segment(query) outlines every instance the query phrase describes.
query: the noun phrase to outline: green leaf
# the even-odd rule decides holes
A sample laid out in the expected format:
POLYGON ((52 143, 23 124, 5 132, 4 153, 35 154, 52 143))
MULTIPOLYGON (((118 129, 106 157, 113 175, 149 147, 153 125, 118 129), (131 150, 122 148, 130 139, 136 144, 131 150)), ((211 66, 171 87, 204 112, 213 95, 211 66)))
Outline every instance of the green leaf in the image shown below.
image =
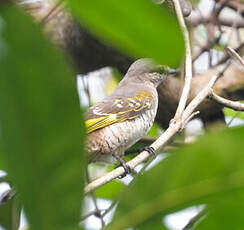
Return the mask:
POLYGON ((137 179, 128 189, 121 200, 116 213, 114 221, 107 229, 124 229, 137 226, 156 216, 160 213, 163 216, 186 207, 205 203, 213 205, 221 198, 223 204, 226 196, 233 196, 237 190, 244 196, 244 156, 242 151, 243 147, 244 131, 244 127, 231 129, 215 134, 209 134, 202 138, 196 143, 190 146, 186 146, 170 156, 157 165, 151 170, 140 176, 137 179))
POLYGON ((118 197, 121 193, 125 187, 125 186, 122 182, 115 180, 103 186, 97 190, 95 192, 96 196, 101 198, 108 199, 113 199, 118 198, 118 197))
POLYGON ((224 108, 224 112, 226 116, 239 118, 244 120, 244 112, 236 111, 229 108, 224 108))
POLYGON ((226 196, 220 196, 218 200, 216 200, 213 204, 208 207, 209 211, 206 216, 206 217, 197 224, 195 228, 196 230, 215 229, 232 229, 239 230, 243 229, 244 222, 243 217, 244 199, 244 195, 243 191, 235 191, 237 192, 232 192, 229 196, 225 195, 226 196))
POLYGON ((2 195, 0 199, 0 226, 4 227, 7 230, 18 230, 19 228, 20 219, 21 209, 18 197, 13 190, 9 190, 2 195))
MULTIPOLYGON (((3 154, 4 156, 3 152, 4 153, 2 140, 1 137, 1 126, 0 129, 0 170, 6 171, 4 170, 6 170, 6 166, 4 162, 4 159, 3 154)), ((0 48, 1 46, 1 38, 0 40, 0 48)), ((0 54, 1 52, 1 47, 0 49, 0 54)), ((1 78, 1 73, 0 76, 1 78)), ((1 29, 1 25, 0 27, 1 29)))
POLYGON ((152 127, 148 133, 147 135, 150 137, 156 138, 159 137, 159 136, 162 131, 161 127, 157 124, 155 122, 152 127))
POLYGON ((0 176, 0 183, 7 182, 9 182, 8 176, 6 175, 2 175, 4 176, 0 176))
POLYGON ((67 64, 67 60, 46 40, 38 27, 31 18, 17 9, 6 5, 0 8, 1 23, 0 34, 0 39, 4 52, 1 53, 0 62, 0 126, 5 160, 8 174, 20 195, 31 229, 59 230, 78 229, 82 199, 83 183, 83 171, 84 163, 82 146, 85 133, 79 104, 74 75, 67 64))
POLYGON ((178 66, 184 54, 184 43, 182 34, 177 21, 172 12, 170 14, 165 7, 154 4, 152 1, 146 0, 125 0, 121 1, 107 0, 87 0, 83 1, 75 0, 66 0, 74 13, 83 25, 98 36, 117 47, 122 51, 134 57, 148 57, 153 58, 160 63, 163 64, 174 67, 178 66))
POLYGON ((167 228, 163 225, 163 221, 162 214, 160 213, 150 218, 138 225, 136 229, 141 230, 167 230, 167 228))

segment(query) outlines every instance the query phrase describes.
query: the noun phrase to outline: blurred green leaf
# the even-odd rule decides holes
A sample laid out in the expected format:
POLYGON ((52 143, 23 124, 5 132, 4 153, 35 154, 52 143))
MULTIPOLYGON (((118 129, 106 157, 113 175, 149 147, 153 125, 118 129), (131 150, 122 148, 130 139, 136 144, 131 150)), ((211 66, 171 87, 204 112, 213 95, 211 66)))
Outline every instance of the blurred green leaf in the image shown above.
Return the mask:
MULTIPOLYGON (((3 151, 2 146, 3 148, 2 144, 3 146, 2 141, 0 136, 0 170, 6 170, 4 162, 3 151)), ((0 128, 0 133, 1 131, 1 126, 0 128)), ((1 51, 1 47, 0 49, 1 51)))
POLYGON ((107 41, 117 47, 122 51, 134 57, 148 57, 153 58, 160 63, 174 67, 178 66, 184 54, 184 43, 182 34, 177 21, 172 12, 170 14, 163 5, 159 6, 148 0, 125 0, 121 1, 107 0, 92 0, 94 1, 87 0, 83 1, 75 0, 66 0, 69 5, 82 24, 83 24, 91 31, 107 41))
POLYGON ((214 47, 213 48, 218 51, 224 51, 225 46, 221 44, 217 43, 219 44, 214 45, 214 47))
POLYGON ((0 62, 0 123, 4 154, 7 170, 20 195, 31 229, 59 230, 78 229, 82 199, 84 154, 82 149, 83 138, 85 134, 76 88, 75 80, 65 58, 45 39, 37 25, 33 22, 31 18, 17 9, 6 5, 0 8, 1 17, 0 40, 5 52, 1 53, 0 62))
POLYGON ((161 127, 157 124, 155 122, 152 127, 148 133, 147 135, 150 137, 158 138, 160 134, 162 131, 161 127))
POLYGON ((163 224, 163 220, 162 215, 163 214, 159 213, 158 214, 153 216, 153 217, 150 218, 138 225, 136 229, 139 230, 168 230, 163 224))
POLYGON ((187 146, 172 154, 152 169, 141 176, 129 187, 118 206, 114 221, 107 229, 115 229, 117 230, 137 226, 160 213, 163 216, 186 207, 203 203, 212 204, 222 196, 222 203, 225 201, 224 197, 235 193, 237 190, 243 194, 244 190, 244 156, 242 151, 243 147, 244 132, 244 128, 240 127, 226 130, 220 133, 214 134, 209 134, 203 137, 196 143, 190 146, 187 146))
POLYGON ((125 184, 117 180, 115 180, 101 187, 97 190, 95 192, 96 196, 101 198, 108 199, 113 199, 118 198, 118 197, 121 193, 125 187, 125 184))
POLYGON ((244 120, 244 112, 236 111, 229 108, 224 108, 224 112, 226 116, 239 118, 244 120))
POLYGON ((194 229, 198 230, 213 229, 232 229, 239 230, 243 229, 244 222, 243 218, 244 200, 244 195, 243 191, 235 191, 237 192, 232 192, 230 195, 220 196, 213 204, 208 207, 209 210, 205 218, 204 218, 198 223, 194 229))
POLYGON ((8 182, 8 176, 6 175, 2 175, 4 176, 0 176, 0 183, 7 182, 8 182))
POLYGON ((21 209, 18 197, 13 190, 9 190, 2 195, 0 199, 0 226, 5 228, 7 230, 17 230, 19 229, 20 219, 21 209))

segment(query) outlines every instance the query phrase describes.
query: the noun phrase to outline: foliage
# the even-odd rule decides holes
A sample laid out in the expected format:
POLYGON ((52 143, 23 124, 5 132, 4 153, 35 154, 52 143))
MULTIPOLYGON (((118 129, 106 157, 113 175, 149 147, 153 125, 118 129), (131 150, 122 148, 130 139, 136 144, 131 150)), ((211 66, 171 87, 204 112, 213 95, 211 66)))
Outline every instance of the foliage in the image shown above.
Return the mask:
POLYGON ((84 24, 93 32, 105 40, 110 42, 121 49, 124 52, 128 53, 134 57, 152 57, 160 63, 174 67, 178 66, 182 57, 184 49, 183 37, 176 19, 172 13, 171 14, 163 7, 156 6, 153 2, 146 0, 122 0, 119 4, 113 0, 107 0, 83 1, 82 3, 78 0, 67 0, 72 10, 79 20, 84 24), (165 55, 170 53, 172 55, 165 55))
MULTIPOLYGON (((114 221, 108 229, 125 229, 143 224, 152 218, 158 218, 162 219, 165 215, 193 205, 204 204, 209 204, 211 212, 205 222, 208 222, 208 218, 212 219, 212 215, 224 215, 229 214, 234 209, 229 210, 231 206, 240 208, 243 205, 239 199, 233 199, 233 196, 243 197, 244 187, 243 179, 244 175, 244 160, 243 153, 239 150, 243 144, 244 132, 244 128, 235 128, 218 133, 210 134, 203 137, 196 143, 190 146, 187 146, 173 153, 151 170, 142 175, 137 178, 136 182, 128 187, 117 209, 114 221)), ((243 224, 242 217, 234 217, 243 224)), ((215 218, 215 223, 219 220, 215 218)), ((153 228, 151 224, 152 230, 158 227, 153 228)), ((205 223, 205 227, 209 225, 205 223)))
POLYGON ((0 81, 0 109, 2 154, 6 163, 5 167, 11 179, 20 195, 27 217, 32 229, 77 229, 80 215, 80 207, 82 199, 83 181, 82 177, 84 164, 82 146, 84 134, 84 129, 75 83, 72 79, 73 74, 65 59, 60 52, 53 48, 40 31, 38 27, 29 16, 27 16, 14 7, 5 6, 1 7, 1 40, 5 50, 0 59, 1 76, 0 81))
POLYGON ((225 108, 224 111, 226 116, 233 118, 237 118, 244 119, 244 113, 235 111, 231 109, 227 108, 225 108))
MULTIPOLYGON (((0 4, 0 132, 0 167, 8 172, 8 179, 16 189, 30 225, 30 229, 60 230, 65 229, 78 229, 83 197, 84 172, 85 164, 83 142, 86 135, 72 71, 67 60, 61 52, 51 45, 41 32, 40 26, 33 22, 33 19, 9 4, 0 4)), ((239 229, 244 223, 242 216, 244 191, 244 157, 242 151, 243 147, 244 127, 240 128, 227 129, 218 133, 207 134, 194 144, 180 148, 150 170, 136 177, 128 187, 116 180, 95 191, 95 196, 119 202, 112 222, 105 229, 115 230, 131 228, 138 229, 168 229, 163 220, 166 215, 194 205, 205 204, 210 212, 194 229, 239 229)), ((98 0, 90 1, 66 0, 69 6, 78 19, 99 37, 135 57, 144 56, 152 57, 161 63, 177 66, 182 59, 184 47, 182 35, 173 14, 147 0, 124 0, 119 2, 112 0, 98 0)), ((0 224, 7 229, 17 229, 18 224, 11 225, 19 214, 19 210, 13 217, 11 211, 15 205, 13 198, 4 203, 0 203, 0 224)), ((150 134, 154 137, 160 133, 155 125, 150 134)))

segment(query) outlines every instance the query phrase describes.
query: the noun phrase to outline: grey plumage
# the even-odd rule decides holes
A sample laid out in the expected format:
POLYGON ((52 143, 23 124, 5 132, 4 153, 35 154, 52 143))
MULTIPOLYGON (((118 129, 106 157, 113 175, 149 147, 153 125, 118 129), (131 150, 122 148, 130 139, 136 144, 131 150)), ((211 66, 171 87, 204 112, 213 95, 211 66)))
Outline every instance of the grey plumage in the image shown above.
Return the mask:
POLYGON ((124 77, 112 94, 90 108, 86 114, 86 124, 88 128, 88 135, 86 143, 86 148, 89 158, 89 162, 100 161, 109 163, 113 162, 112 154, 123 155, 125 150, 147 134, 151 127, 155 118, 158 104, 158 97, 156 88, 163 80, 168 73, 169 68, 157 65, 152 59, 140 59, 133 63, 124 77))

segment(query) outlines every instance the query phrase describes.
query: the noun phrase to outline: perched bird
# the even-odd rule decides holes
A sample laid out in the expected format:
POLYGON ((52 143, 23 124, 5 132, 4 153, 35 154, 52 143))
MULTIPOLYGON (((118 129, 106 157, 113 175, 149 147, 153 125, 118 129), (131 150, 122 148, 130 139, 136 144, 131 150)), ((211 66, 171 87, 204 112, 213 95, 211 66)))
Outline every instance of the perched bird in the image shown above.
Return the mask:
POLYGON ((86 142, 86 148, 88 155, 89 162, 103 162, 112 163, 115 159, 120 161, 124 167, 124 163, 121 157, 123 155, 125 150, 131 146, 144 136, 145 136, 150 129, 154 121, 156 115, 158 104, 158 96, 156 88, 165 78, 168 74, 174 72, 169 68, 161 65, 157 65, 152 59, 139 59, 131 65, 126 74, 112 94, 93 106, 89 108, 85 115, 86 119, 86 124, 88 135, 86 142))

